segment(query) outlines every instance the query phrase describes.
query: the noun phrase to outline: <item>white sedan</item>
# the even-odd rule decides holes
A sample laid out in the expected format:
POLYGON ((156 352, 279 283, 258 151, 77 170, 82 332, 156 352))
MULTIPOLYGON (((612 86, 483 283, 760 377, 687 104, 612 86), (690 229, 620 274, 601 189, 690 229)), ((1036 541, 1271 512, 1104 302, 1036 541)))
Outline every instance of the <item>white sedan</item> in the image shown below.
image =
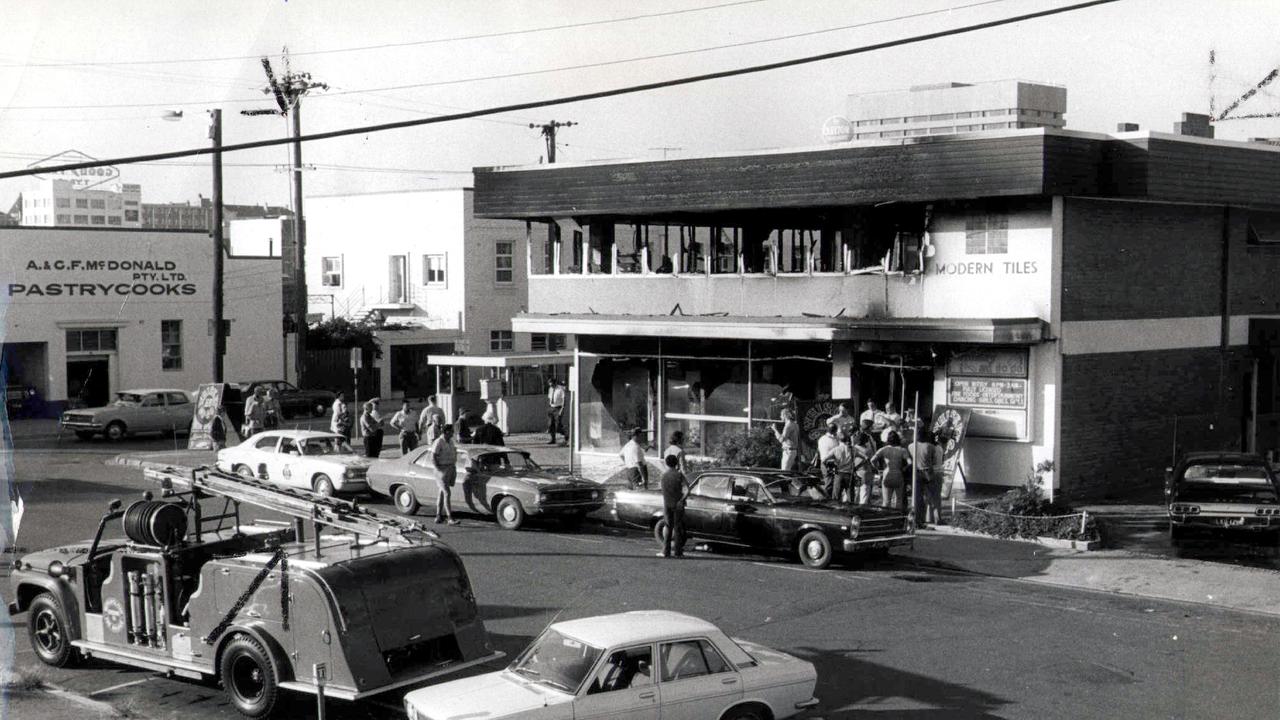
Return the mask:
POLYGON ((549 626, 507 669, 415 690, 404 697, 408 720, 447 720, 453 718, 517 718, 545 720, 581 720, 585 718, 619 718, 634 720, 755 720, 793 718, 816 707, 816 672, 812 663, 754 644, 729 638, 715 625, 691 616, 665 611, 639 611, 561 622, 549 626))
POLYGON ((323 496, 329 496, 339 492, 361 492, 367 490, 366 475, 372 461, 356 453, 345 438, 334 433, 298 430, 260 432, 250 437, 237 446, 220 450, 217 455, 216 466, 221 470, 268 481, 280 485, 307 489, 323 496))

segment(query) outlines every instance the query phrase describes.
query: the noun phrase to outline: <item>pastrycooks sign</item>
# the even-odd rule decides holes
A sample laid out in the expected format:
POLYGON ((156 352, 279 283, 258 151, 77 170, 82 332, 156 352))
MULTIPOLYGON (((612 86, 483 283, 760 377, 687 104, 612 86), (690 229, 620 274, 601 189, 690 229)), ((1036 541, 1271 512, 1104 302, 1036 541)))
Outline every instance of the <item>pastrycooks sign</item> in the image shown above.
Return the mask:
POLYGON ((88 297, 151 296, 158 297, 178 297, 195 295, 198 290, 196 284, 190 280, 177 261, 169 260, 59 258, 42 260, 30 259, 16 276, 21 282, 8 282, 6 292, 9 297, 38 297, 55 296, 88 297), (109 273, 112 277, 102 277, 102 273, 109 273))

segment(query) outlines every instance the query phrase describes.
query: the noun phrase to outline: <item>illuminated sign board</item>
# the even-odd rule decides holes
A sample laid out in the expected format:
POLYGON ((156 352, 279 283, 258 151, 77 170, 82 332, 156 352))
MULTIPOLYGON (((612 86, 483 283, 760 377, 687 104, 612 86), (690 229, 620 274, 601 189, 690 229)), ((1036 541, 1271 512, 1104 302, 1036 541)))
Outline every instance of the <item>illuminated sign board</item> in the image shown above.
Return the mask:
MULTIPOLYGON (((88 189, 118 179, 120 175, 118 168, 111 166, 92 167, 69 170, 56 170, 45 173, 41 173, 37 176, 49 180, 57 179, 70 181, 73 187, 79 190, 88 189)), ((77 150, 68 150, 40 160, 27 167, 34 168, 96 161, 97 160, 77 150)))

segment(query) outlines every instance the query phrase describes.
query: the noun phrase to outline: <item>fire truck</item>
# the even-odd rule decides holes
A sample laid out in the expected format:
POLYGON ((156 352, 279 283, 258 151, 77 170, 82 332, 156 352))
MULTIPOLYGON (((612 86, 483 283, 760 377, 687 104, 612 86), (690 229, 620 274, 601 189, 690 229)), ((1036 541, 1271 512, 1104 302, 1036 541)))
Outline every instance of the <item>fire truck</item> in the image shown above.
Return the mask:
POLYGON ((150 491, 126 507, 118 500, 111 501, 92 540, 28 554, 15 561, 9 614, 28 612, 28 634, 35 653, 46 664, 62 667, 92 657, 194 679, 217 677, 234 707, 249 718, 270 715, 282 689, 350 700, 425 682, 502 656, 491 648, 463 563, 457 553, 418 523, 361 508, 357 503, 279 487, 206 468, 194 470, 148 469, 146 475, 159 483, 159 500, 150 491), (241 522, 242 504, 273 511, 292 520, 241 522), (121 520, 124 538, 103 539, 106 527, 121 520))

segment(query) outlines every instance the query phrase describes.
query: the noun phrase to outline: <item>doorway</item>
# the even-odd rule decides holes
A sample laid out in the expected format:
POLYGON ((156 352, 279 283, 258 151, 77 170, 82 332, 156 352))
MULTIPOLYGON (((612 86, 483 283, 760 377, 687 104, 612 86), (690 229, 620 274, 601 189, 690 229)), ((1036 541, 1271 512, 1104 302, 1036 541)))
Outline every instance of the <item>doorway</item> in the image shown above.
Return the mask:
POLYGON ((78 407, 98 407, 106 405, 110 399, 110 360, 105 356, 68 357, 66 366, 67 382, 67 395, 68 403, 78 407))

